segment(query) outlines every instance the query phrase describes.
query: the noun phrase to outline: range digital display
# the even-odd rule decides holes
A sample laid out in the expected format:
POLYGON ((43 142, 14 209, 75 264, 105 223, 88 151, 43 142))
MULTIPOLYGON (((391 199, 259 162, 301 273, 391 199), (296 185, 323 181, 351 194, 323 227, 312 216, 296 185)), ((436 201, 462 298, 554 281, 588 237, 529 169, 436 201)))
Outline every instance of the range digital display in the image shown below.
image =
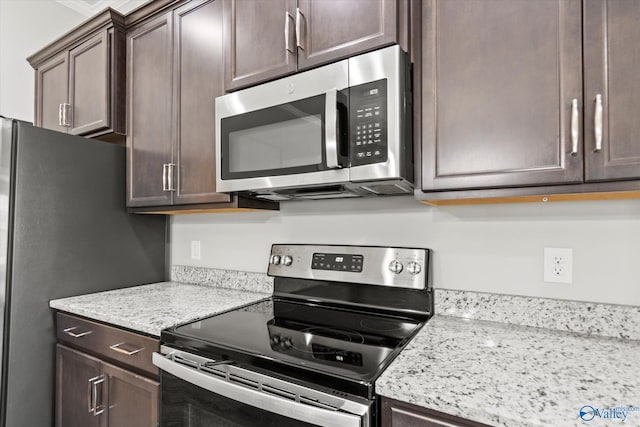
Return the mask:
POLYGON ((363 255, 351 254, 339 254, 317 253, 313 254, 311 269, 321 270, 340 271, 359 273, 362 272, 364 258, 363 255))

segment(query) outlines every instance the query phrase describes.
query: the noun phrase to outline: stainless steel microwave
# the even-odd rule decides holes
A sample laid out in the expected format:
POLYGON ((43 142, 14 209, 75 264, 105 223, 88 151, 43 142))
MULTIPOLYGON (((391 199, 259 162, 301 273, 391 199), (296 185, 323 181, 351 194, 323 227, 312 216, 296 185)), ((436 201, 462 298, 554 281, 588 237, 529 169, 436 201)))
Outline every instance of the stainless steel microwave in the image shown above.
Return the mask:
POLYGON ((216 175, 218 191, 245 193, 253 197, 270 200, 312 199, 407 194, 413 193, 413 175, 411 123, 411 98, 409 61, 399 46, 392 46, 216 98, 216 175))

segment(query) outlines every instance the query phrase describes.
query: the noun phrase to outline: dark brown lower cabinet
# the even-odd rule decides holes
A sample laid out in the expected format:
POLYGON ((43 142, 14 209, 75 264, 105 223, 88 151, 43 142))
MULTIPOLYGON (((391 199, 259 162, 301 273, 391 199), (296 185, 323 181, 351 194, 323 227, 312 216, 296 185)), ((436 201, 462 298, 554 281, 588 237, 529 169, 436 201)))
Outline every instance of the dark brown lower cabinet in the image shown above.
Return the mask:
POLYGON ((387 398, 382 398, 382 412, 381 423, 382 427, 488 427, 487 425, 430 410, 411 404, 387 398))
POLYGON ((157 427, 159 418, 159 382, 153 380, 105 362, 100 359, 62 345, 58 344, 56 360, 56 427, 157 427))

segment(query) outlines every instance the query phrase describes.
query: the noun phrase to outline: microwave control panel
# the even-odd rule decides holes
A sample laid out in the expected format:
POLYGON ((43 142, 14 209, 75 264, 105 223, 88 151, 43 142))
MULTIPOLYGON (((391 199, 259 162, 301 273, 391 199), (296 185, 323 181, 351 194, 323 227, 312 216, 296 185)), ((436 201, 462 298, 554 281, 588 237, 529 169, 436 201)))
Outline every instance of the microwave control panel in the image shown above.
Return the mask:
POLYGON ((349 88, 350 109, 350 140, 350 166, 355 166, 378 163, 387 161, 388 154, 387 131, 387 80, 383 79, 349 88))

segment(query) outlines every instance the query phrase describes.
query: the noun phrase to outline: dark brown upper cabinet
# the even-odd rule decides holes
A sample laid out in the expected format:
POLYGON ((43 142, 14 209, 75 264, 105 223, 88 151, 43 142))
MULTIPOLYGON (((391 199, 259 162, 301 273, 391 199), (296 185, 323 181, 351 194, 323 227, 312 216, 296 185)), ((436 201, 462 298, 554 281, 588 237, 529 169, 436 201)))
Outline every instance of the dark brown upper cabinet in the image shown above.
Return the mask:
POLYGON ((417 146, 419 199, 432 201, 529 196, 556 195, 543 201, 600 197, 595 193, 634 192, 640 190, 640 90, 637 82, 637 70, 640 65, 640 30, 636 24, 640 18, 640 0, 545 0, 533 2, 526 0, 424 0, 422 4, 420 30, 414 33, 415 60, 414 103, 416 110, 414 131, 417 146))
POLYGON ((639 77, 640 63, 640 0, 584 0, 584 26, 585 142, 585 180, 592 181, 634 179, 640 178, 640 81, 639 77))
POLYGON ((125 40, 124 17, 111 9, 107 9, 47 46, 28 58, 36 73, 35 96, 35 125, 63 132, 90 137, 104 137, 118 141, 118 136, 125 133, 124 81, 125 77, 125 40))
POLYGON ((127 35, 127 107, 128 114, 127 157, 127 206, 171 205, 173 192, 168 191, 167 172, 171 159, 173 142, 172 109, 173 60, 172 55, 172 13, 170 12, 153 19, 137 27, 127 35))
POLYGON ((581 0, 497 0, 493 1, 461 0, 425 0, 422 6, 422 188, 426 190, 447 190, 582 182, 582 166, 581 151, 580 112, 582 104, 581 0))
POLYGON ((249 201, 228 194, 216 192, 215 181, 216 162, 215 153, 215 98, 224 94, 223 41, 223 0, 201 1, 179 2, 171 9, 135 25, 127 35, 127 100, 128 104, 127 167, 127 206, 136 212, 176 213, 180 211, 196 210, 245 209, 275 208, 278 204, 249 201))
POLYGON ((225 90, 233 90, 280 77, 370 50, 396 43, 401 44, 407 51, 408 27, 408 2, 404 0, 224 0, 225 62, 225 90))

